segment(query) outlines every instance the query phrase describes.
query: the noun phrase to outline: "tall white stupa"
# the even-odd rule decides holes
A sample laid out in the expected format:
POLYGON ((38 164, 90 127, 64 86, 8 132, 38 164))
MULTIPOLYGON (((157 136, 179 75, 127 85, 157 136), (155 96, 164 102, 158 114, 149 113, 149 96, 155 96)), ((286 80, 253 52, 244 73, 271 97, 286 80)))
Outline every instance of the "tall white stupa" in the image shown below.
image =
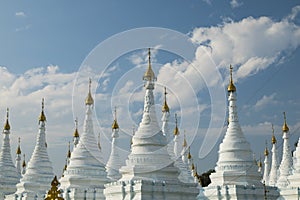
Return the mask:
POLYGON ((230 81, 228 86, 229 122, 228 127, 223 140, 219 147, 217 166, 215 168, 216 172, 210 175, 211 183, 208 187, 204 188, 204 192, 205 198, 199 195, 199 199, 265 199, 265 191, 268 190, 267 199, 276 199, 279 195, 274 187, 265 187, 261 182, 262 177, 258 170, 256 162, 253 162, 253 154, 249 143, 246 139, 243 133, 239 123, 236 104, 237 99, 236 94, 236 88, 233 82, 232 75, 232 68, 230 65, 230 81))
POLYGON ((107 174, 105 170, 105 165, 103 164, 103 160, 102 155, 98 147, 94 132, 92 115, 93 111, 93 107, 94 101, 91 94, 91 79, 89 82, 89 88, 88 95, 85 101, 86 107, 86 111, 83 128, 83 131, 76 147, 72 150, 70 161, 67 168, 64 172, 64 176, 60 180, 60 187, 63 191, 63 197, 66 199, 76 200, 89 199, 98 199, 96 200, 104 199, 103 192, 104 184, 108 182, 107 174))
POLYGON ((119 126, 117 120, 117 116, 116 107, 115 110, 115 115, 114 120, 112 126, 112 135, 111 148, 111 152, 110 156, 106 165, 107 174, 108 178, 112 181, 115 181, 122 177, 121 176, 119 172, 119 170, 121 167, 121 160, 118 151, 119 130, 119 126))
POLYGON ((263 178, 262 180, 264 184, 269 185, 269 179, 270 167, 269 156, 269 152, 267 144, 267 143, 266 141, 266 145, 264 153, 265 157, 264 162, 264 167, 263 178))
POLYGON ((16 185, 19 181, 19 177, 17 171, 17 170, 12 160, 10 144, 10 137, 9 139, 10 131, 10 126, 8 117, 9 113, 9 110, 7 109, 6 121, 4 127, 2 134, 3 132, 3 137, 2 146, 0 154, 0 199, 4 199, 4 195, 11 194, 15 192, 16 190, 16 185))
POLYGON ((279 167, 280 175, 277 182, 277 186, 280 188, 285 188, 288 184, 289 183, 287 177, 291 174, 292 170, 292 154, 290 150, 289 137, 289 128, 286 121, 286 115, 284 111, 284 123, 282 128, 283 136, 283 147, 282 158, 281 163, 279 167))
POLYGON ((106 200, 125 199, 145 200, 160 199, 162 200, 167 199, 195 199, 198 192, 196 184, 190 183, 183 183, 178 180, 179 168, 174 167, 173 162, 167 150, 167 139, 161 130, 156 117, 154 98, 153 92, 156 78, 151 66, 150 55, 150 48, 148 54, 148 68, 143 78, 145 82, 144 86, 146 91, 144 99, 144 107, 143 116, 138 128, 132 140, 133 142, 131 151, 126 162, 125 166, 121 167, 120 172, 122 176, 118 181, 107 184, 106 183, 104 192, 106 200))
POLYGON ((7 199, 12 200, 41 200, 45 198, 45 195, 54 176, 53 171, 52 165, 49 159, 47 150, 46 139, 46 134, 45 130, 46 118, 44 112, 44 98, 42 101, 42 109, 41 113, 39 117, 39 130, 37 135, 36 144, 32 155, 28 163, 27 167, 26 172, 23 176, 20 181, 17 185, 17 190, 15 194, 7 196, 6 200, 7 199))
POLYGON ((279 173, 278 169, 279 163, 278 165, 277 149, 276 145, 277 141, 275 136, 274 133, 274 128, 272 123, 272 156, 270 172, 269 177, 269 185, 272 186, 276 186, 277 181, 278 177, 278 173, 279 173))
POLYGON ((15 158, 16 162, 15 165, 17 170, 18 178, 20 179, 22 176, 21 170, 22 172, 21 163, 21 153, 20 140, 20 136, 18 139, 18 146, 16 152, 16 160, 15 158))

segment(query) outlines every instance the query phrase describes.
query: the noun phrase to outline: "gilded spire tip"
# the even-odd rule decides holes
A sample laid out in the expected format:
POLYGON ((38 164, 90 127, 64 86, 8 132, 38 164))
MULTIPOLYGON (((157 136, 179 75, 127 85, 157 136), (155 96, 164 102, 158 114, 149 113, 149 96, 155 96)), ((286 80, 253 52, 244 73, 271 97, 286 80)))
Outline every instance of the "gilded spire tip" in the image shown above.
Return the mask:
POLYGON ((269 154, 267 140, 265 144, 266 145, 264 153, 265 156, 268 156, 269 154))
POLYGON ((71 156, 70 144, 70 140, 68 143, 68 152, 67 156, 70 160, 71 156))
POLYGON ((192 157, 190 151, 190 146, 188 149, 188 153, 187 158, 190 160, 192 157))
POLYGON ((177 114, 175 112, 175 128, 173 132, 174 136, 175 136, 179 135, 178 122, 177 118, 177 114))
POLYGON ((42 122, 46 121, 46 118, 44 112, 44 98, 42 98, 42 109, 41 113, 39 117, 39 121, 44 121, 42 122))
POLYGON ((25 154, 23 154, 23 160, 22 167, 25 168, 26 167, 25 154))
POLYGON ((231 64, 230 67, 230 79, 229 84, 227 90, 228 88, 228 92, 235 92, 236 90, 236 88, 233 82, 232 73, 233 68, 231 64))
POLYGON ((20 141, 20 136, 18 139, 18 145, 17 149, 16 154, 19 155, 21 154, 20 141))
POLYGON ((277 141, 275 136, 274 133, 274 127, 272 123, 272 144, 276 144, 277 141))
POLYGON ((282 129, 283 132, 288 132, 289 130, 289 128, 286 121, 286 112, 283 112, 284 118, 284 123, 282 129))
POLYGON ((6 113, 6 121, 4 126, 4 130, 10 131, 8 130, 10 130, 9 117, 9 108, 7 108, 6 113))
POLYGON ((115 106, 114 115, 114 120, 112 125, 112 129, 119 129, 119 126, 117 122, 117 111, 115 106))
POLYGON ((92 82, 90 77, 89 80, 89 87, 88 96, 86 97, 85 104, 88 105, 93 105, 94 103, 94 101, 91 94, 91 84, 92 82))
POLYGON ((184 135, 183 146, 182 144, 183 148, 185 148, 187 147, 186 134, 185 129, 184 131, 184 135))
POLYGON ((166 87, 164 87, 164 91, 165 89, 164 94, 164 103, 162 108, 162 112, 169 112, 169 108, 167 102, 167 97, 166 97, 168 93, 167 94, 166 87))
POLYGON ((75 121, 74 119, 75 123, 75 130, 73 134, 73 138, 74 137, 78 138, 79 137, 78 126, 78 118, 76 117, 75 121))
POLYGON ((143 80, 148 81, 155 81, 156 79, 156 78, 151 66, 151 52, 149 47, 148 50, 148 66, 147 70, 144 75, 143 78, 143 80))

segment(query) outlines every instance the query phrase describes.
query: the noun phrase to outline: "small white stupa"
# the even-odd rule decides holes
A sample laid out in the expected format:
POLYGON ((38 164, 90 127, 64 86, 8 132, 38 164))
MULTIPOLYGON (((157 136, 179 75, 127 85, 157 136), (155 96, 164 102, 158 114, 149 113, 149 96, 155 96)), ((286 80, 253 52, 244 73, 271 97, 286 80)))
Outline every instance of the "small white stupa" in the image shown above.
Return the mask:
POLYGON ((18 139, 18 146, 16 152, 16 164, 15 164, 17 171, 19 180, 22 176, 22 172, 21 174, 22 171, 21 164, 21 153, 20 140, 20 136, 18 139))
POLYGON ((147 200, 158 199, 162 200, 169 199, 185 199, 187 200, 196 198, 198 191, 195 184, 191 183, 183 183, 178 180, 179 168, 174 167, 173 162, 167 150, 167 138, 162 132, 157 120, 156 116, 154 98, 153 92, 156 78, 151 66, 150 57, 150 48, 148 54, 148 68, 143 78, 145 82, 144 86, 146 91, 144 99, 144 108, 142 120, 132 140, 133 142, 130 155, 129 155, 125 166, 121 167, 120 172, 122 176, 120 180, 105 185, 104 193, 107 200, 124 199, 147 200))
POLYGON ((39 117, 39 130, 37 136, 36 144, 32 155, 28 163, 27 167, 26 172, 23 176, 20 181, 17 185, 17 190, 15 194, 7 196, 6 200, 7 199, 12 200, 18 199, 16 200, 41 200, 45 198, 45 195, 49 188, 49 186, 54 176, 53 171, 52 165, 49 159, 47 151, 45 126, 46 118, 44 112, 44 99, 42 99, 42 109, 41 113, 39 117))
POLYGON ((277 181, 278 177, 278 172, 279 174, 278 168, 279 164, 278 166, 277 148, 276 145, 277 141, 275 136, 274 133, 273 123, 272 126, 272 160, 270 172, 269 177, 269 185, 272 186, 276 186, 277 181))
POLYGON ((276 199, 279 195, 276 189, 268 186, 266 188, 261 182, 261 173, 258 172, 257 163, 253 161, 253 154, 249 143, 246 139, 243 133, 239 123, 236 104, 236 88, 233 82, 232 75, 232 68, 230 65, 230 81, 228 87, 228 92, 229 124, 223 140, 219 147, 217 166, 215 167, 216 172, 210 175, 211 183, 208 187, 203 188, 205 197, 199 194, 199 199, 264 199, 266 196, 266 190, 268 190, 267 199, 276 199))
POLYGON ((265 185, 269 185, 269 179, 270 167, 269 156, 269 152, 267 144, 267 143, 266 141, 266 145, 264 153, 265 157, 264 161, 264 165, 263 180, 262 180, 265 185))
POLYGON ((116 107, 115 110, 115 115, 114 120, 112 126, 112 135, 111 148, 111 152, 110 156, 106 165, 107 174, 108 178, 112 181, 115 181, 122 177, 121 176, 119 172, 119 170, 121 167, 121 160, 118 151, 119 126, 117 120, 117 116, 116 107))
POLYGON ((87 199, 98 199, 96 200, 104 199, 103 192, 104 184, 108 182, 107 174, 105 170, 105 165, 103 164, 103 160, 102 155, 98 147, 96 137, 95 139, 93 124, 92 113, 94 101, 91 94, 91 79, 89 82, 89 88, 88 95, 85 101, 86 107, 86 111, 83 129, 79 142, 73 149, 69 163, 66 170, 64 171, 64 175, 59 182, 61 183, 60 187, 63 191, 63 197, 66 199, 78 200, 87 199))
POLYGON ((16 190, 16 185, 19 181, 19 177, 17 171, 17 170, 12 160, 10 144, 10 137, 9 139, 10 131, 10 126, 8 117, 9 113, 9 110, 7 109, 6 121, 4 127, 2 134, 3 132, 3 137, 2 146, 0 154, 0 199, 4 199, 4 195, 11 194, 15 192, 16 190))

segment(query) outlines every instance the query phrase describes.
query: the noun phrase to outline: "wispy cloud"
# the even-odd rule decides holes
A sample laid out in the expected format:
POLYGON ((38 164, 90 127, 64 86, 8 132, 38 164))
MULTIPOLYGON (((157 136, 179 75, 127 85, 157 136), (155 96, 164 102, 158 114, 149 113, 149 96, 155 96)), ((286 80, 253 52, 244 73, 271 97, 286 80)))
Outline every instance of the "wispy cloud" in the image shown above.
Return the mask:
POLYGON ((230 3, 230 4, 232 8, 236 8, 239 7, 243 5, 243 2, 239 2, 238 0, 231 0, 230 3))
POLYGON ((274 98, 276 97, 276 93, 274 93, 270 95, 269 96, 265 95, 260 99, 258 100, 254 106, 255 110, 260 110, 266 107, 267 106, 273 106, 279 102, 274 98))
POLYGON ((22 11, 18 12, 16 12, 15 15, 17 17, 26 17, 27 15, 22 11))

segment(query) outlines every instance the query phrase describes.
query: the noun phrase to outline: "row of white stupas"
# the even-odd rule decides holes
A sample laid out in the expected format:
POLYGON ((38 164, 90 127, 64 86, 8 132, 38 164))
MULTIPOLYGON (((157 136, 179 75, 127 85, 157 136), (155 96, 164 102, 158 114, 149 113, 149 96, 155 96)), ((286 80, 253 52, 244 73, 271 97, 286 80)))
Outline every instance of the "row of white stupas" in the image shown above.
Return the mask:
POLYGON ((124 166, 118 151, 119 129, 116 114, 112 125, 112 137, 110 158, 105 166, 102 151, 94 135, 92 114, 94 101, 91 94, 91 80, 89 84, 89 92, 85 101, 86 111, 82 133, 80 137, 76 123, 73 141, 73 151, 69 149, 63 174, 59 181, 61 183, 59 187, 60 191, 56 191, 59 182, 54 177, 52 166, 48 156, 45 127, 46 119, 44 112, 44 100, 42 104, 42 109, 39 119, 39 128, 35 148, 27 166, 24 159, 21 167, 21 156, 20 141, 16 154, 16 163, 13 165, 10 146, 10 129, 8 113, 3 132, 3 140, 0 155, 0 199, 15 200, 32 200, 53 199, 78 200, 122 199, 126 200, 163 199, 294 199, 300 198, 300 140, 293 159, 290 151, 289 140, 289 131, 285 117, 283 128, 283 154, 280 166, 278 164, 276 141, 274 133, 272 137, 272 162, 268 157, 268 150, 265 151, 264 172, 262 177, 261 162, 258 167, 249 143, 244 135, 239 124, 236 103, 236 90, 232 78, 232 68, 230 68, 230 80, 228 88, 229 114, 229 123, 224 139, 220 145, 216 172, 211 174, 211 185, 202 189, 196 167, 194 166, 187 142, 184 136, 183 145, 179 137, 179 131, 176 118, 176 125, 173 139, 168 126, 170 113, 166 98, 166 90, 162 111, 162 124, 160 128, 156 115, 153 90, 155 85, 156 78, 151 66, 149 49, 148 68, 143 77, 145 90, 143 117, 136 132, 132 137, 131 150, 124 166))

